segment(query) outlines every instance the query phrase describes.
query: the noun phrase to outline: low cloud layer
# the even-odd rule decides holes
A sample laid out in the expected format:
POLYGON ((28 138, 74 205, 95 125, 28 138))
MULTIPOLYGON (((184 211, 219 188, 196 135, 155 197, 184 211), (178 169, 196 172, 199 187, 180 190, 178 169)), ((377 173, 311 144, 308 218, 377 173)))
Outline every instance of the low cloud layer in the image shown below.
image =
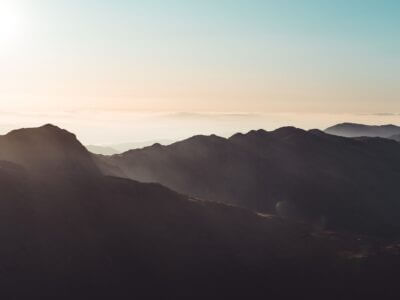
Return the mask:
POLYGON ((88 144, 107 145, 112 144, 138 142, 156 140, 180 140, 196 134, 215 134, 226 137, 238 132, 244 132, 254 129, 261 129, 272 130, 284 126, 294 126, 306 129, 318 128, 323 129, 335 124, 345 122, 351 122, 369 124, 395 124, 400 125, 400 113, 348 114, 308 113, 265 113, 243 112, 169 112, 121 111, 81 110, 79 111, 34 111, 30 112, 10 111, 0 111, 0 132, 4 134, 15 128, 40 126, 46 123, 53 123, 75 133, 83 143, 88 144))

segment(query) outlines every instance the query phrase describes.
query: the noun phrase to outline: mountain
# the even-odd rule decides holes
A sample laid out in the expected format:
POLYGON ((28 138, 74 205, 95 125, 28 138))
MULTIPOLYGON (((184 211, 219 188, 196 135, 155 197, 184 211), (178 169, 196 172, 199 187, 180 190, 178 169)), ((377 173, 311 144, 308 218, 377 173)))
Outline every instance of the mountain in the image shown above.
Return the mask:
POLYGON ((394 141, 378 138, 347 138, 331 135, 318 130, 306 131, 291 127, 287 127, 268 132, 263 130, 251 131, 246 134, 236 134, 228 139, 215 136, 195 136, 186 140, 167 146, 156 145, 96 160, 104 173, 108 171, 107 165, 113 166, 114 176, 126 177, 143 182, 157 182, 177 191, 187 194, 195 198, 225 203, 246 208, 263 213, 276 214, 295 220, 306 221, 316 225, 336 230, 349 230, 355 232, 379 235, 396 235, 400 233, 400 202, 398 198, 398 182, 400 182, 400 144, 394 141))
POLYGON ((75 135, 50 124, 38 128, 22 129, 12 131, 6 135, 0 137, 0 160, 5 161, 12 162, 25 168, 29 173, 41 178, 48 178, 48 176, 57 176, 68 177, 71 179, 78 175, 97 176, 101 175, 89 152, 85 148, 77 139, 75 135))
POLYGON ((120 153, 128 151, 132 149, 142 148, 145 147, 150 146, 157 143, 164 145, 167 145, 173 143, 173 141, 168 139, 156 139, 152 140, 148 140, 132 142, 122 143, 109 145, 120 153))
POLYGON ((91 152, 95 154, 106 155, 112 155, 117 154, 128 151, 132 149, 141 148, 152 145, 158 143, 165 145, 167 145, 173 143, 173 141, 165 139, 161 139, 157 140, 154 140, 142 141, 127 143, 114 144, 102 146, 98 145, 87 145, 86 148, 91 152))
POLYGON ((400 135, 400 127, 393 125, 372 126, 352 123, 343 123, 328 128, 324 131, 329 134, 347 137, 359 137, 363 136, 368 137, 377 137, 388 138, 394 135, 400 135))
POLYGON ((388 138, 398 141, 399 143, 400 141, 400 134, 396 134, 398 135, 394 135, 388 138))
MULTIPOLYGON (((323 228, 251 211, 224 204, 199 200, 175 192, 158 184, 137 182, 129 179, 104 176, 96 164, 97 157, 87 151, 73 134, 52 125, 47 125, 39 128, 21 129, 0 137, 0 295, 5 299, 26 299, 32 296, 39 299, 199 299, 256 298, 267 295, 281 299, 304 297, 311 299, 326 298, 326 289, 335 299, 340 295, 377 296, 384 292, 393 294, 400 271, 392 266, 400 262, 397 242, 344 233, 324 232, 323 228), (385 281, 380 280, 385 273, 385 281)), ((221 138, 214 137, 195 137, 190 140, 198 145, 219 145, 221 138)), ((278 138, 288 139, 287 133, 294 129, 285 129, 274 133, 278 138)), ((252 132, 253 139, 266 132, 252 132)), ((245 136, 238 135, 233 139, 240 139, 245 136)), ((163 146, 155 145, 153 151, 163 146)))
MULTIPOLYGON (((348 290, 347 281, 341 280, 342 264, 337 265, 338 260, 346 263, 346 268, 357 271, 361 264, 352 258, 352 254, 363 253, 364 244, 372 244, 366 237, 361 244, 358 237, 332 238, 303 224, 287 222, 279 218, 256 214, 250 211, 222 204, 195 200, 157 184, 144 184, 127 179, 103 176, 92 156, 73 134, 52 125, 36 128, 16 130, 0 138, 0 269, 1 295, 5 299, 26 299, 32 295, 40 299, 123 299, 127 298, 158 299, 165 297, 173 299, 201 298, 220 299, 236 296, 278 295, 288 297, 307 289, 307 295, 323 291, 334 282, 336 289, 348 290), (284 289, 289 283, 292 289, 284 289)), ((371 271, 362 274, 376 274, 371 271)), ((351 282, 353 290, 356 283, 351 282)))
POLYGON ((120 153, 119 151, 113 148, 108 146, 90 145, 86 145, 87 150, 95 154, 107 155, 111 155, 120 153))

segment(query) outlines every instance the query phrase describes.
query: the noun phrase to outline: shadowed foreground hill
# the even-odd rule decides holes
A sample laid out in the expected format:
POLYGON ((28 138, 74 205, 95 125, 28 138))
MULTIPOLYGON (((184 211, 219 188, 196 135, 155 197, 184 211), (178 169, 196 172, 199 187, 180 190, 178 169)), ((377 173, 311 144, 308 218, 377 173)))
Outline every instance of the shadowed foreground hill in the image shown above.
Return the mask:
MULTIPOLYGON (((342 264, 337 265, 338 255, 346 249, 357 252, 361 248, 357 240, 344 246, 325 237, 315 237, 303 226, 287 223, 275 218, 262 217, 245 210, 218 204, 191 200, 157 184, 143 184, 129 180, 103 176, 93 161, 92 157, 73 135, 52 125, 39 128, 18 130, 0 137, 0 295, 5 299, 131 299, 192 298, 222 299, 230 296, 273 295, 288 296, 304 291, 309 295, 317 294, 328 286, 338 293, 348 287, 345 280, 340 280, 342 264), (289 283, 292 289, 284 289, 289 283)), ((354 270, 351 263, 346 269, 354 270)))
MULTIPOLYGON (((397 252, 390 254, 382 241, 376 241, 366 237, 338 235, 312 231, 304 225, 286 222, 278 218, 257 215, 249 211, 220 204, 192 200, 157 184, 145 184, 125 179, 103 176, 92 159, 92 155, 79 143, 75 136, 54 126, 48 125, 40 128, 18 130, 0 138, 0 296, 4 299, 192 299, 227 299, 231 297, 254 298, 267 295, 277 298, 307 297, 307 299, 326 299, 330 297, 372 295, 395 290, 392 279, 398 279, 397 269, 391 267, 399 262, 397 252), (364 281, 375 283, 365 287, 364 281), (383 282, 382 274, 387 277, 383 282)), ((390 249, 397 249, 393 244, 390 249)))
POLYGON ((387 125, 375 126, 359 124, 351 123, 344 123, 338 124, 333 126, 326 129, 325 132, 330 134, 347 137, 375 137, 390 138, 395 135, 400 135, 400 127, 393 125, 387 125))
POLYGON ((300 220, 309 220, 317 226, 380 235, 396 235, 400 233, 400 200, 398 194, 398 184, 400 180, 400 144, 394 141, 378 138, 364 138, 352 139, 330 135, 317 130, 306 131, 290 127, 286 127, 270 132, 262 131, 252 131, 246 134, 237 134, 228 139, 215 136, 198 136, 167 146, 156 145, 108 157, 100 156, 96 159, 103 171, 145 182, 158 182, 180 192, 199 198, 214 201, 220 201, 262 212, 273 213, 277 210, 280 215, 300 220))

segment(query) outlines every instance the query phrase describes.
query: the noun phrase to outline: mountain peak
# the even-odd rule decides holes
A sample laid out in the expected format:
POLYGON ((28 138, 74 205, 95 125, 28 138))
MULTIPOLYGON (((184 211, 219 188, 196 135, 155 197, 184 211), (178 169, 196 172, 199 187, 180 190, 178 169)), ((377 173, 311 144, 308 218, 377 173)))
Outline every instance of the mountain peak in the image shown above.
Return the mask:
POLYGON ((256 130, 252 130, 247 133, 247 135, 252 136, 261 136, 259 137, 267 135, 269 133, 265 130, 263 129, 260 129, 256 130))
POLYGON ((76 135, 70 132, 55 125, 51 124, 46 124, 44 125, 39 127, 25 128, 18 129, 11 131, 7 134, 4 136, 8 137, 25 136, 35 135, 36 137, 42 135, 57 135, 61 137, 62 136, 75 139, 76 141, 76 135))
POLYGON ((275 130, 271 132, 274 136, 281 138, 285 138, 290 136, 299 135, 303 135, 307 133, 305 130, 301 129, 291 126, 285 126, 287 127, 282 127, 275 130))
MULTIPOLYGON (((210 134, 212 135, 196 135, 189 138, 181 142, 184 142, 205 143, 212 142, 225 141, 225 139, 221 137, 214 134, 210 134)), ((179 141, 178 143, 180 143, 179 141)))
POLYGON ((57 126, 50 123, 48 123, 42 126, 41 127, 41 128, 54 129, 61 130, 61 128, 57 126))
POLYGON ((273 131, 267 131, 263 129, 256 130, 252 130, 245 134, 241 133, 237 133, 231 136, 229 140, 235 140, 243 138, 252 138, 261 139, 271 137, 280 139, 281 138, 285 138, 293 136, 302 135, 308 133, 304 130, 292 126, 288 126, 286 127, 282 127, 277 129, 273 131))
POLYGON ((40 130, 41 129, 49 131, 56 132, 62 134, 66 134, 75 136, 76 135, 68 131, 50 123, 49 123, 37 128, 38 129, 40 130))
POLYGON ((81 171, 95 173, 99 172, 90 155, 86 148, 79 142, 75 135, 57 126, 51 124, 47 124, 36 128, 24 128, 12 131, 5 135, 0 137, 0 159, 18 164, 32 171, 39 172, 45 171, 51 173, 56 172, 60 173, 79 170, 81 171))

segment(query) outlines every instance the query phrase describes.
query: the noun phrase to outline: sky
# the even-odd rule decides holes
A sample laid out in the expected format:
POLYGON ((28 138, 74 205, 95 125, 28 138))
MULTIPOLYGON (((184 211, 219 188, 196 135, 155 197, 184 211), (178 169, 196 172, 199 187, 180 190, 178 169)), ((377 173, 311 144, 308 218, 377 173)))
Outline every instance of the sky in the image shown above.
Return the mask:
POLYGON ((281 0, 277 1, 259 0, 184 0, 84 0, 0 0, 0 134, 14 128, 52 122, 76 132, 86 143, 105 144, 135 140, 176 139, 199 133, 217 133, 225 135, 254 128, 272 129, 284 125, 293 125, 305 128, 322 128, 340 121, 358 121, 371 124, 400 123, 400 2, 388 0, 281 0))

